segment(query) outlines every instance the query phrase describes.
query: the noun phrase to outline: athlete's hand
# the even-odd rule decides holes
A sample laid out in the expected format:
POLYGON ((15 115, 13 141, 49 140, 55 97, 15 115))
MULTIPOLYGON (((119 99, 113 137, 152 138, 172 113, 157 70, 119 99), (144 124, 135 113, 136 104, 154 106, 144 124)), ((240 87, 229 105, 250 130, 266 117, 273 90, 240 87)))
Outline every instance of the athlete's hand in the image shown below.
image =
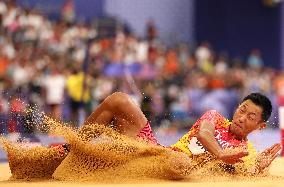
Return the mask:
POLYGON ((266 149, 262 152, 258 154, 256 160, 257 164, 256 166, 258 170, 258 172, 261 172, 271 164, 274 159, 278 156, 278 152, 280 151, 281 147, 282 146, 278 143, 277 143, 266 149))
POLYGON ((248 155, 248 153, 247 149, 244 149, 236 148, 234 149, 226 149, 221 151, 217 156, 217 158, 228 164, 234 164, 240 162, 244 162, 240 159, 243 157, 248 155))

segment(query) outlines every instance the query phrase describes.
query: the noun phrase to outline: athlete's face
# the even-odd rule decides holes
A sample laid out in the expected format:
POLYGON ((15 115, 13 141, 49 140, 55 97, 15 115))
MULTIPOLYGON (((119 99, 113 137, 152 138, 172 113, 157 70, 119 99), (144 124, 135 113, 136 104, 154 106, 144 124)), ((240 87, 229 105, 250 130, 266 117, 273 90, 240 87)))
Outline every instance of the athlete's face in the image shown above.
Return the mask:
POLYGON ((246 139, 247 135, 253 131, 257 129, 260 129, 265 127, 266 125, 264 121, 262 119, 262 108, 253 103, 251 100, 246 100, 246 101, 239 105, 235 112, 233 117, 232 124, 230 127, 230 132, 236 136, 236 138, 241 139, 246 139))

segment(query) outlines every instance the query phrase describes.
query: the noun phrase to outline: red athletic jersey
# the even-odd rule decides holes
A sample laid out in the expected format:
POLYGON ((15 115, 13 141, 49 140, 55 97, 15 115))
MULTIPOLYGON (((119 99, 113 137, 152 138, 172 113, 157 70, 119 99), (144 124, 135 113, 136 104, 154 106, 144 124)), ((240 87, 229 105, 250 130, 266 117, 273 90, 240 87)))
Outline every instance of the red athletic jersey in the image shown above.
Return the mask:
POLYGON ((180 151, 184 152, 189 155, 195 155, 203 153, 207 151, 203 146, 197 139, 197 135, 199 128, 199 126, 202 120, 206 120, 213 124, 215 127, 215 135, 214 133, 215 138, 219 144, 223 149, 228 148, 238 147, 242 146, 247 147, 247 141, 242 141, 235 139, 233 135, 229 132, 229 127, 232 123, 216 111, 215 110, 211 110, 207 112, 198 120, 196 122, 189 131, 189 132, 184 135, 179 141, 172 145, 171 146, 172 150, 180 151))

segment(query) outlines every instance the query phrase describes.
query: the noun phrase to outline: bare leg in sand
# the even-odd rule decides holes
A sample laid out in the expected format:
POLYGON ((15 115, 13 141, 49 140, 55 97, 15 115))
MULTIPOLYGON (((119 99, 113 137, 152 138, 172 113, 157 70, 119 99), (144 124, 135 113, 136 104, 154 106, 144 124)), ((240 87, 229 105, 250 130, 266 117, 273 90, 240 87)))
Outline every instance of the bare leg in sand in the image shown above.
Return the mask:
POLYGON ((86 120, 80 130, 80 133, 84 132, 84 129, 89 125, 99 124, 108 125, 113 124, 112 129, 113 128, 122 134, 135 138, 144 127, 147 123, 147 120, 140 108, 132 100, 126 93, 116 92, 106 98, 96 109, 86 120))
MULTIPOLYGON (((97 124, 109 126, 118 132, 129 137, 136 139, 138 136, 148 123, 147 119, 139 107, 126 93, 116 92, 106 98, 86 120, 79 131, 79 135, 85 135, 90 132, 90 127, 97 124)), ((175 156, 171 157, 169 162, 173 164, 163 168, 170 174, 172 178, 178 178, 182 176, 183 171, 187 168, 187 171, 191 166, 190 158, 180 159, 183 157, 187 157, 187 155, 180 153, 176 153, 169 149, 165 149, 160 152, 168 151, 169 155, 179 154, 181 156, 175 156), (183 160, 187 160, 186 162, 183 160)), ((150 137, 143 137, 146 141, 152 138, 150 137)), ((148 149, 156 149, 150 146, 149 145, 148 149)), ((88 139, 91 136, 87 135, 88 139)), ((151 130, 151 126, 146 129, 150 128, 151 130)), ((144 154, 140 156, 145 156, 144 154)))

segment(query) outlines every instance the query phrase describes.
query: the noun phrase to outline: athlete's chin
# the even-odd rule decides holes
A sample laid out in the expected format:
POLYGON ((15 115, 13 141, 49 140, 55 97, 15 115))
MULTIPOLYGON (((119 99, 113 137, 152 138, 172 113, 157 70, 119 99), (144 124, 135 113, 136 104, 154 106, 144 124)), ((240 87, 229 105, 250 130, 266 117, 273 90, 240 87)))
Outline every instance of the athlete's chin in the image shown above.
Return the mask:
POLYGON ((242 139, 244 136, 244 132, 239 128, 233 128, 231 132, 237 139, 242 139))
POLYGON ((242 133, 236 133, 236 136, 235 134, 236 139, 241 140, 245 139, 244 138, 244 134, 242 133))

